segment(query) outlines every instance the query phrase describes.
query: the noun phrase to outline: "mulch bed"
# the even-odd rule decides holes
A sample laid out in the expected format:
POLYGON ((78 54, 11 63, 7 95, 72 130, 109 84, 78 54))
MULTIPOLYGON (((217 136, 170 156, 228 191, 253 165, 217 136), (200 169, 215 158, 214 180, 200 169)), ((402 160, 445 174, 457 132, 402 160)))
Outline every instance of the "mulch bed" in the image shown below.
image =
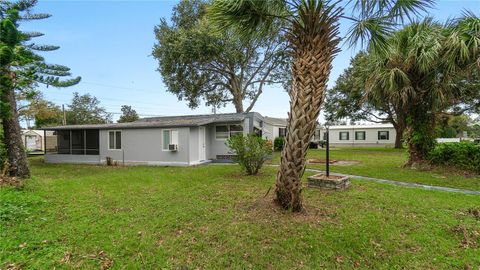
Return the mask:
POLYGON ((17 187, 21 185, 21 181, 18 178, 14 177, 0 176, 0 186, 13 186, 17 187))

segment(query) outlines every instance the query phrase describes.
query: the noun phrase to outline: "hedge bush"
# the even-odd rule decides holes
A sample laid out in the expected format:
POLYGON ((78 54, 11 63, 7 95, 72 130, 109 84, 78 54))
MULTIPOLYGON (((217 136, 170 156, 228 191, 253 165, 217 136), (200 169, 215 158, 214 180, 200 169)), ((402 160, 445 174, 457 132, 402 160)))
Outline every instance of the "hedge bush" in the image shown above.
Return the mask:
POLYGON ((232 160, 239 163, 240 166, 245 170, 248 175, 256 175, 263 165, 263 164, 269 157, 272 153, 272 144, 270 140, 266 140, 259 136, 254 134, 243 136, 243 134, 239 134, 229 138, 227 141, 227 146, 236 153, 232 160))
POLYGON ((276 137, 274 140, 274 150, 277 151, 282 151, 284 146, 285 141, 284 137, 276 137))
POLYGON ((471 142, 465 141, 455 143, 443 143, 437 144, 433 150, 429 154, 429 159, 433 164, 453 166, 459 168, 468 170, 480 173, 480 145, 475 144, 471 142))

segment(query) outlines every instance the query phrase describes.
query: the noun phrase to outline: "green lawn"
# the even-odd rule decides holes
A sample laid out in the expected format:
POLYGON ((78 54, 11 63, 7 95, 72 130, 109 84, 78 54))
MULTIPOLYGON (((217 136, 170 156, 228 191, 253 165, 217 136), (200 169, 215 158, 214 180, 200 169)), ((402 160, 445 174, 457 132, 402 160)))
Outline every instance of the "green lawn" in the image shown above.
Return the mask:
POLYGON ((97 269, 102 265, 117 269, 250 269, 314 269, 323 268, 350 269, 354 268, 399 269, 477 269, 480 265, 480 220, 475 211, 480 210, 480 197, 393 186, 354 180, 351 189, 345 192, 323 192, 308 189, 304 190, 307 212, 300 214, 285 213, 271 204, 272 192, 263 198, 269 187, 274 186, 275 168, 265 168, 260 176, 248 177, 241 174, 237 166, 217 165, 183 168, 149 167, 107 167, 80 165, 45 165, 37 160, 32 161, 33 177, 22 191, 9 188, 0 188, 0 269, 12 264, 27 269, 79 268, 86 269, 97 269))
MULTIPOLYGON (((473 190, 480 190, 480 176, 465 175, 448 167, 428 171, 405 168, 401 167, 407 161, 407 155, 406 150, 402 150, 389 148, 335 148, 330 151, 331 159, 338 160, 350 160, 359 161, 359 164, 347 166, 341 166, 331 165, 331 172, 343 173, 371 177, 408 182, 473 190)), ((316 158, 325 159, 325 149, 310 149, 306 158, 316 158)), ((309 168, 325 170, 325 164, 308 164, 309 168)), ((271 163, 278 164, 280 157, 280 153, 276 152, 271 163)))

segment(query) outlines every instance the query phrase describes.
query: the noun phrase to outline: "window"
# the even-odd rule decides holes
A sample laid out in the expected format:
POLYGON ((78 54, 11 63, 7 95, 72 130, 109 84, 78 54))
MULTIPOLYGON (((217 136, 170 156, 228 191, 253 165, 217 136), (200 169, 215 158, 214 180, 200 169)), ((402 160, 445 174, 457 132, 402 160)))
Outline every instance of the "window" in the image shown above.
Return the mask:
POLYGON ((230 130, 230 137, 231 137, 238 134, 243 134, 243 127, 240 125, 231 125, 229 126, 230 130))
POLYGON ((389 140, 389 131, 378 131, 378 140, 389 140))
POLYGON ((286 130, 288 129, 284 128, 279 128, 278 131, 278 136, 281 137, 286 137, 286 130))
POLYGON ((109 131, 109 150, 120 150, 121 148, 121 131, 109 131))
POLYGON ((176 130, 163 130, 162 133, 162 150, 166 151, 170 150, 169 147, 170 144, 173 144, 178 145, 178 131, 176 130))
POLYGON ((327 141, 325 140, 327 140, 327 136, 328 136, 327 132, 324 132, 323 135, 323 140, 327 141))
POLYGON ((365 140, 366 138, 366 132, 364 131, 356 131, 355 134, 355 140, 365 140))
POLYGON ((339 140, 349 140, 349 132, 339 132, 339 140))
POLYGON ((229 137, 229 130, 227 125, 223 125, 221 126, 217 126, 215 127, 216 129, 215 133, 216 139, 228 139, 229 137))
POLYGON ((217 125, 215 128, 215 138, 219 140, 224 140, 237 134, 243 134, 243 126, 239 125, 217 125))

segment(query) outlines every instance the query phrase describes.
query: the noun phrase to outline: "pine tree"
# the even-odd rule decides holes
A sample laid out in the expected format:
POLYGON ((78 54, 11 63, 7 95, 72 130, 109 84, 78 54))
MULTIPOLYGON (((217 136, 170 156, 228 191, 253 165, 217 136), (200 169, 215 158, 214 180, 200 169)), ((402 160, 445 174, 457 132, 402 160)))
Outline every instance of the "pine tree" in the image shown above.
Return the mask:
POLYGON ((20 22, 25 21, 46 19, 51 15, 42 13, 31 13, 31 9, 37 4, 37 0, 20 0, 15 2, 9 1, 0 1, 0 113, 4 135, 4 142, 7 152, 9 167, 8 171, 10 176, 25 178, 30 175, 27 161, 21 138, 21 132, 18 119, 16 93, 26 90, 41 84, 57 87, 66 87, 74 85, 80 81, 80 77, 61 80, 61 77, 67 77, 71 76, 69 67, 47 64, 42 56, 38 55, 37 51, 51 51, 59 49, 59 46, 39 45, 31 42, 33 38, 44 35, 38 32, 23 32, 18 29, 20 22))

